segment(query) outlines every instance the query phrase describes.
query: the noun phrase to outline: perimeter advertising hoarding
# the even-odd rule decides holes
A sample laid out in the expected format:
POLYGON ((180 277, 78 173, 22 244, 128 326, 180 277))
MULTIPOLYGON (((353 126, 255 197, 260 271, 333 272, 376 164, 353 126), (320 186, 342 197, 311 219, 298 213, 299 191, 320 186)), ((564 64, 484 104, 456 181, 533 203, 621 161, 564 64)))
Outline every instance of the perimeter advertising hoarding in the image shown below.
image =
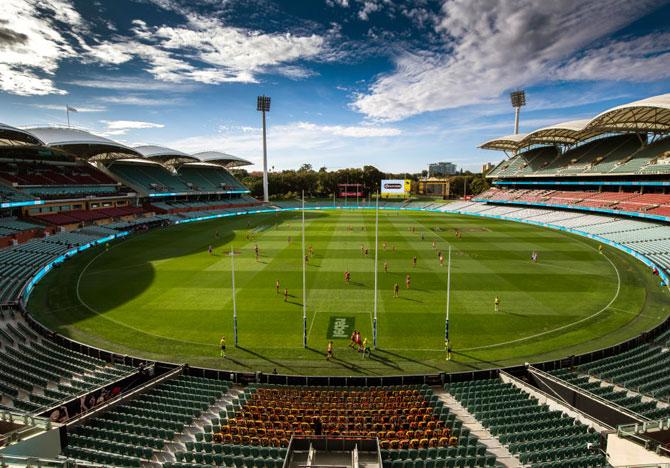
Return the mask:
POLYGON ((411 181, 408 179, 389 179, 381 181, 381 197, 404 197, 408 195, 410 191, 411 187, 411 181))

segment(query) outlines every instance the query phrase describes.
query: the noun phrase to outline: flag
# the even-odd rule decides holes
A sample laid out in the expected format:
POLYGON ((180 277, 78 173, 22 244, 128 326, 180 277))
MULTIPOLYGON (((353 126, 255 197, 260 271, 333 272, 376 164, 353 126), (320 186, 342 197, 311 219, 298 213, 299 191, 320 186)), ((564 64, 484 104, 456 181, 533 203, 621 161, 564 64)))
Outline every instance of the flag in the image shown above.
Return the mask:
POLYGON ((68 105, 66 105, 66 110, 69 112, 75 112, 75 113, 79 111, 77 109, 72 107, 68 105))

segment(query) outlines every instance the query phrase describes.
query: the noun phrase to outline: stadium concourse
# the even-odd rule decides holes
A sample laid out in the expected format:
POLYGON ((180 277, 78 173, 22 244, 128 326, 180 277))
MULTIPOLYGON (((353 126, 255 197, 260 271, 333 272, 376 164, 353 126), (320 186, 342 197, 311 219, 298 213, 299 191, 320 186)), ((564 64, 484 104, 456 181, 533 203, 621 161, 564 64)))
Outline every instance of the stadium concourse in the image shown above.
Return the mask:
MULTIPOLYGON (((505 369, 422 376, 364 377, 318 377, 265 375, 196 368, 183 364, 155 362, 91 347, 51 333, 24 311, 32 287, 46 274, 78 252, 153 227, 233 215, 297 208, 295 203, 260 205, 227 169, 248 163, 240 158, 214 151, 193 155, 157 146, 128 147, 81 130, 60 128, 17 129, 0 125, 0 236, 0 299, 4 307, 0 319, 0 463, 12 466, 218 466, 239 467, 358 466, 394 468, 427 468, 484 466, 585 467, 667 463, 670 428, 669 323, 616 347, 566 359, 505 369)), ((667 281, 670 265, 670 218, 669 169, 670 96, 663 95, 611 109, 588 121, 571 122, 484 143, 483 147, 514 153, 488 174, 495 187, 473 200, 452 202, 416 201, 382 204, 381 208, 453 213, 514 221, 573 232, 629 253, 656 270, 660 282, 667 281)))

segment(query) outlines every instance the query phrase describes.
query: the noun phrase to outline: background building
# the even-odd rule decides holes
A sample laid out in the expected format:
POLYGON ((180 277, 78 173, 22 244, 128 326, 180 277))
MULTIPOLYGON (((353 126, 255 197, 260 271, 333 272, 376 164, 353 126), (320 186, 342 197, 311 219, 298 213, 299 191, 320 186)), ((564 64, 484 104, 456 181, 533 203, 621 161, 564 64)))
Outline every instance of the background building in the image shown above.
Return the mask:
POLYGON ((456 174, 457 170, 456 165, 450 162, 438 162, 436 163, 429 164, 428 173, 428 177, 442 177, 456 174))
POLYGON ((495 164, 490 162, 486 162, 488 163, 483 164, 482 169, 482 174, 488 173, 490 171, 495 167, 495 164))

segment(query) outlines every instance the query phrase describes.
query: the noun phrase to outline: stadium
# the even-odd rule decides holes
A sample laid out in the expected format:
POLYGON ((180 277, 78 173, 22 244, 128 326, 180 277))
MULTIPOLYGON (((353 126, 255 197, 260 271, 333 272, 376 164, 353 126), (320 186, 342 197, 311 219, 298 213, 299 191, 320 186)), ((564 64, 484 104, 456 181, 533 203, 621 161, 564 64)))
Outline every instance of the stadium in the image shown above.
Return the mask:
MULTIPOLYGON (((98 120, 107 127, 69 125, 71 116, 103 110, 65 105, 67 125, 0 124, 0 467, 76 467, 397 468, 514 467, 670 467, 670 94, 637 89, 644 97, 607 106, 588 102, 590 114, 564 121, 547 118, 519 122, 526 92, 513 89, 514 134, 479 140, 473 150, 499 161, 480 172, 413 174, 416 155, 399 157, 403 170, 382 172, 366 160, 331 171, 304 163, 299 170, 274 168, 273 145, 283 146, 285 136, 265 126, 276 106, 255 77, 239 80, 259 94, 249 106, 263 117, 252 157, 228 148, 253 131, 242 125, 236 138, 221 139, 172 139, 163 134, 133 141, 125 132, 160 128, 140 120, 98 120)), ((337 139, 397 135, 371 121, 360 126, 320 125, 319 141, 330 131, 337 139)), ((166 27, 151 29, 141 20, 133 20, 133 31, 144 41, 123 45, 125 53, 150 62, 146 40, 170 33, 166 27)), ((114 84, 124 100, 149 104, 125 79, 114 84)), ((214 28, 214 21, 176 8, 172 12, 214 28)), ((167 87, 145 84, 149 92, 169 103, 167 87)), ((198 76, 193 60, 175 68, 198 76)), ((0 80, 0 93, 25 96, 0 80)), ((0 20, 0 49, 23 39, 6 40, 0 20)), ((260 48, 263 32, 245 30, 260 48)), ((80 44, 90 61, 96 44, 80 44)), ((72 11, 64 22, 78 35, 72 11)), ((312 131, 316 125, 299 121, 299 131, 312 131)), ((111 55, 115 66, 125 62, 124 55, 111 55)), ((360 10, 359 21, 379 10, 360 10)), ((170 74, 169 87, 183 84, 170 74)), ((229 87, 230 77, 214 84, 229 87)), ((161 113, 147 110, 147 120, 161 113)))

